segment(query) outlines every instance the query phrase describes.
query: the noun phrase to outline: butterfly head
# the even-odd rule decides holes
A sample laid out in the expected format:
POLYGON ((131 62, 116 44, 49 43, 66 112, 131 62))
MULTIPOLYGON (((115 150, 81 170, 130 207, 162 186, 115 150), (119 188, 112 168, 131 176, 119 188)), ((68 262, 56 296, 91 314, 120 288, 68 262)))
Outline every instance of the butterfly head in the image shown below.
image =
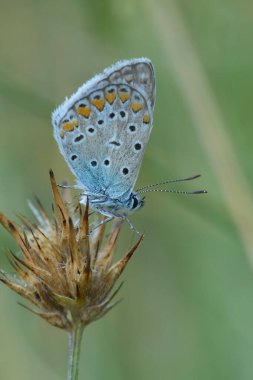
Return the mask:
POLYGON ((129 199, 128 207, 130 211, 135 211, 141 208, 144 204, 144 197, 141 197, 141 195, 139 193, 135 192, 133 193, 132 193, 129 199))

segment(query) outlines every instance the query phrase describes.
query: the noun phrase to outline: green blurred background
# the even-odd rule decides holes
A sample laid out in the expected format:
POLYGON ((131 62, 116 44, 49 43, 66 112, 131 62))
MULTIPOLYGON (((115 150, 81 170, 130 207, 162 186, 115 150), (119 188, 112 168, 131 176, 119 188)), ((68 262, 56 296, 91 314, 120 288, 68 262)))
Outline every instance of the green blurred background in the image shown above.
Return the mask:
MULTIPOLYGON (((49 167, 55 171, 58 182, 67 177, 73 184, 74 179, 59 152, 53 137, 50 116, 52 110, 85 81, 105 67, 120 59, 147 56, 154 62, 157 78, 157 97, 154 118, 154 128, 144 159, 138 185, 200 173, 204 176, 197 182, 182 184, 183 189, 208 188, 208 196, 179 196, 175 194, 152 194, 147 197, 146 206, 131 218, 136 227, 145 233, 145 239, 124 274, 125 285, 121 291, 124 300, 102 320, 88 327, 83 338, 80 379, 141 380, 161 379, 186 380, 245 380, 253 378, 253 244, 252 167, 253 3, 249 0, 177 0, 171 1, 121 0, 0 0, 0 110, 1 126, 0 149, 0 209, 13 219, 18 212, 31 217, 26 201, 36 194, 49 211, 51 206, 51 193, 48 175, 49 167)), ((19 298, 3 285, 0 290, 0 380, 58 379, 66 379, 67 336, 17 305, 19 298)), ((1 267, 10 268, 5 255, 7 248, 17 249, 9 235, 1 228, 1 267)), ((123 254, 136 238, 125 225, 117 255, 123 254)))

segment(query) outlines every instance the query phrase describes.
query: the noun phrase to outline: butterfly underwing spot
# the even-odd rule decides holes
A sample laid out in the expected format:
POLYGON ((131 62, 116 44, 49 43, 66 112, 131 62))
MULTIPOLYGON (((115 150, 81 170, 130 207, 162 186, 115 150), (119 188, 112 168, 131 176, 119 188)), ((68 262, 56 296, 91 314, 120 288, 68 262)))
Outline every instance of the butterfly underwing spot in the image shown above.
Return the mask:
POLYGON ((134 101, 141 101, 141 99, 140 95, 139 95, 135 93, 133 97, 134 99, 134 101))
POLYGON ((116 96, 116 87, 114 86, 110 86, 105 89, 105 97, 107 101, 108 101, 111 106, 115 100, 116 96))
POLYGON ((109 142, 109 144, 116 147, 120 147, 121 144, 119 144, 121 143, 115 140, 113 140, 109 142))
POLYGON ((92 135, 94 135, 96 131, 94 127, 92 126, 87 126, 86 129, 87 134, 92 135))
POLYGON ((77 159, 77 155, 73 154, 71 157, 72 162, 73 161, 77 159))
POLYGON ((149 124, 150 120, 150 118, 148 114, 145 114, 143 117, 143 123, 145 124, 149 124))
POLYGON ((101 91, 97 92, 95 92, 91 97, 91 103, 99 112, 103 111, 105 104, 106 100, 104 98, 103 92, 101 91))
POLYGON ((126 112, 123 110, 122 109, 119 113, 121 118, 124 119, 126 116, 126 112))
POLYGON ((63 123, 62 123, 60 135, 63 140, 64 137, 66 132, 73 132, 75 127, 79 126, 78 125, 78 122, 76 120, 71 122, 70 123, 69 119, 64 119, 63 123))
POLYGON ((131 104, 131 108, 134 113, 135 113, 139 112, 142 108, 143 110, 144 105, 143 100, 140 95, 136 92, 134 92, 132 97, 131 104))
POLYGON ((84 135, 82 134, 78 135, 78 136, 74 138, 74 142, 77 143, 84 139, 84 135))
POLYGON ((119 88, 119 97, 122 103, 125 103, 128 99, 129 101, 130 95, 130 89, 128 87, 124 86, 119 88))
POLYGON ((97 161, 96 160, 92 160, 90 163, 92 167, 96 167, 97 165, 97 161))
POLYGON ((64 130, 64 131, 68 132, 72 132, 77 125, 78 127, 78 125, 77 121, 72 121, 74 122, 68 122, 70 123, 67 122, 62 125, 62 127, 64 130))
POLYGON ((116 115, 114 114, 116 113, 112 112, 109 114, 109 118, 112 119, 114 119, 116 115))
POLYGON ((104 161, 104 165, 108 167, 110 164, 110 160, 109 159, 105 159, 104 161))
POLYGON ((77 103, 76 107, 76 111, 77 113, 85 118, 89 118, 91 111, 89 104, 85 98, 84 100, 77 103))
POLYGON ((119 90, 119 92, 125 93, 129 93, 129 88, 127 87, 120 87, 119 90))
POLYGON ((132 104, 131 102, 131 107, 134 113, 136 113, 140 111, 143 107, 143 104, 139 102, 137 103, 138 102, 133 102, 132 104))
POLYGON ((136 131, 136 126, 132 124, 131 123, 128 127, 129 132, 131 133, 135 133, 136 131))
POLYGON ((69 111, 66 116, 69 120, 73 120, 76 116, 76 115, 73 109, 69 110, 69 111))
POLYGON ((100 119, 100 121, 99 119, 97 123, 100 127, 101 126, 104 124, 104 120, 100 119))
POLYGON ((142 144, 139 142, 138 142, 134 144, 134 150, 136 151, 140 151, 142 148, 142 144))
POLYGON ((127 175, 129 173, 129 169, 125 167, 122 169, 122 174, 125 175, 127 175))

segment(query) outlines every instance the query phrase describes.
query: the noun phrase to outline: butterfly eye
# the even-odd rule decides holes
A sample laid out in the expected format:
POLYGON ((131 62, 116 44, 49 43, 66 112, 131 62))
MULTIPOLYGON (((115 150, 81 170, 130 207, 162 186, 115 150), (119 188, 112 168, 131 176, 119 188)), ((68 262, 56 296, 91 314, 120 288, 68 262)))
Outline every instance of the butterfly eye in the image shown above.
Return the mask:
POLYGON ((139 202, 136 196, 133 196, 133 202, 132 209, 134 209, 138 206, 139 202))

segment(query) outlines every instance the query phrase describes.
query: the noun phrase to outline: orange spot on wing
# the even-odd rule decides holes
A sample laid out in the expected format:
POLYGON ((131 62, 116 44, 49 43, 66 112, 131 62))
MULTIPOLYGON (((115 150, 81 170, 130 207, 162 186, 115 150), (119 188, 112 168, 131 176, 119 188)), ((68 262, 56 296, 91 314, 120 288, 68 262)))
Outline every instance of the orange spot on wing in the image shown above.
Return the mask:
POLYGON ((131 107, 132 109, 135 113, 139 111, 143 108, 143 104, 141 103, 133 103, 135 102, 131 103, 131 107))
POLYGON ((92 104, 100 111, 102 111, 104 107, 105 103, 105 99, 94 99, 93 101, 92 99, 92 104))
POLYGON ((143 119, 143 123, 148 124, 150 122, 150 118, 149 115, 145 114, 147 115, 144 115, 143 119))
POLYGON ((90 114, 91 111, 89 107, 78 107, 76 111, 77 111, 77 113, 85 117, 86 118, 87 118, 91 115, 90 114))
POLYGON ((78 126, 78 125, 77 121, 72 121, 74 122, 69 122, 71 123, 67 122, 63 123, 62 127, 64 131, 69 132, 69 131, 73 131, 76 126, 78 126))
POLYGON ((60 135, 60 136, 63 140, 65 133, 65 131, 63 130, 61 130, 60 135))
POLYGON ((128 94, 124 92, 119 92, 119 96, 121 100, 123 103, 127 101, 129 98, 129 94, 128 94))
POLYGON ((106 93, 105 97, 107 101, 111 104, 113 103, 116 97, 116 94, 114 93, 106 93))

